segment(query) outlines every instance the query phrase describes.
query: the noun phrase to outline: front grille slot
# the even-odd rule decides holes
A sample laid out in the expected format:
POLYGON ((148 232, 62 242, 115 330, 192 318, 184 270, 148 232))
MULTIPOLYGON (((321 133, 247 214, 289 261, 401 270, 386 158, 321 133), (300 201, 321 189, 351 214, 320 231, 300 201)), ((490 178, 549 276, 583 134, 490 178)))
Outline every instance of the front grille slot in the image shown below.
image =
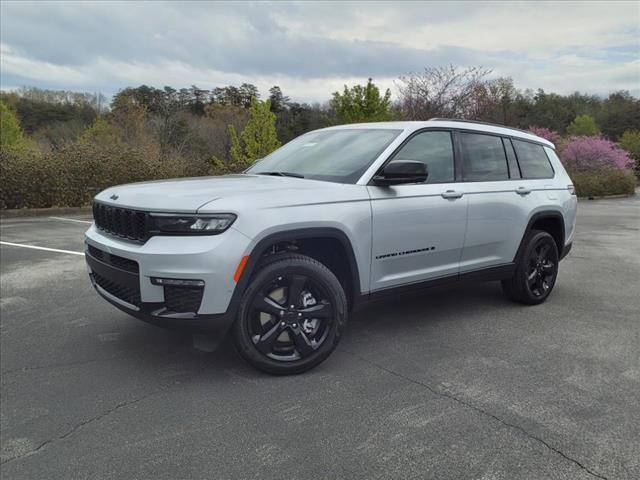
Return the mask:
POLYGON ((95 272, 92 273, 92 274, 97 285, 112 295, 128 303, 139 307, 141 304, 141 299, 139 287, 137 289, 119 284, 112 280, 106 278, 95 272))
POLYGON ((89 245, 88 249, 91 256, 98 260, 102 261, 102 262, 123 270, 134 273, 139 273, 139 266, 136 261, 102 251, 90 245, 89 245))
POLYGON ((197 313, 201 303, 203 294, 203 287, 190 287, 164 286, 165 307, 170 311, 178 313, 197 313))
POLYGON ((94 202, 93 209, 94 220, 97 228, 110 234, 140 242, 145 242, 149 237, 149 214, 145 212, 106 205, 99 202, 94 202))

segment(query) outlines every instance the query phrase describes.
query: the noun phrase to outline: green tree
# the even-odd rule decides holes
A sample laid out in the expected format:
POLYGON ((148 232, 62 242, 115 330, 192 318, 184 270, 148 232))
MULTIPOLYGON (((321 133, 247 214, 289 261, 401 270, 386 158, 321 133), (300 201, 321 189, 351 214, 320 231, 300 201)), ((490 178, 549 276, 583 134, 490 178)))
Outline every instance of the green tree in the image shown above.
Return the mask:
POLYGON ((231 164, 226 166, 215 156, 213 160, 214 167, 227 171, 240 171, 246 169, 257 160, 267 155, 282 145, 278 139, 275 123, 276 116, 271 110, 270 100, 260 101, 253 96, 250 107, 250 116, 241 134, 237 134, 236 127, 231 123, 228 128, 231 143, 230 152, 232 160, 231 164))
POLYGON ((640 129, 640 99, 632 96, 628 91, 621 91, 610 94, 608 98, 603 101, 601 111, 597 118, 603 133, 606 137, 612 140, 617 140, 622 136, 624 132, 630 129, 640 129))
POLYGON ((5 149, 5 148, 9 149, 18 148, 23 144, 23 136, 19 121, 14 113, 7 107, 3 101, 0 101, 0 148, 5 149))
POLYGON ((575 136, 597 136, 600 132, 599 128, 594 118, 588 115, 584 114, 576 116, 576 117, 567 128, 567 134, 575 136))
POLYGON ((342 94, 338 92, 334 92, 330 104, 331 108, 335 111, 335 119, 336 123, 343 124, 365 122, 372 122, 392 120, 394 116, 391 110, 391 93, 388 88, 382 96, 378 87, 373 83, 370 77, 366 85, 356 85, 350 88, 345 85, 342 94))
POLYGON ((633 159, 635 163, 635 169, 636 175, 640 177, 640 130, 626 130, 620 139, 620 147, 628 152, 633 159))
POLYGON ((285 110, 287 106, 290 102, 290 98, 284 95, 280 87, 278 86, 273 86, 269 91, 269 99, 271 103, 271 109, 274 113, 278 114, 285 110))
POLYGON ((119 137, 117 129, 106 121, 104 118, 98 117, 90 126, 86 128, 79 138, 79 142, 86 143, 90 143, 102 145, 115 145, 119 143, 119 137))

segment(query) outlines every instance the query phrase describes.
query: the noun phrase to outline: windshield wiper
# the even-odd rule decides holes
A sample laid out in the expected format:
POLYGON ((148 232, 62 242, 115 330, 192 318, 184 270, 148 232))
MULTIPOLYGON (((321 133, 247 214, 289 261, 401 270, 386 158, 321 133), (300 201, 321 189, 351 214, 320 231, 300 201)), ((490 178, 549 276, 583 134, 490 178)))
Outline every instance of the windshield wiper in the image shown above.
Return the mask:
POLYGON ((283 171, 268 171, 266 172, 257 172, 258 176, 259 175, 282 176, 285 177, 304 178, 304 175, 296 173, 289 172, 283 171))

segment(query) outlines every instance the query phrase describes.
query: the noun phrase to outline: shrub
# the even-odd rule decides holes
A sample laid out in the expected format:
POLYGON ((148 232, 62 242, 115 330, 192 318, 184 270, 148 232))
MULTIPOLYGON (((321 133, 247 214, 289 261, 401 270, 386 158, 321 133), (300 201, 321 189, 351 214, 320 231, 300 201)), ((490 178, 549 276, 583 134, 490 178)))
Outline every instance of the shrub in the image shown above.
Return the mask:
POLYGON ((56 179, 51 177, 52 173, 50 169, 43 165, 42 156, 34 151, 21 152, 15 149, 1 148, 0 153, 0 168, 2 184, 0 190, 0 208, 30 208, 47 207, 52 205, 52 184, 56 179))
POLYGON ((615 143, 600 137, 574 137, 569 140, 560 153, 560 158, 569 171, 585 171, 594 170, 611 169, 629 172, 633 166, 633 162, 628 153, 622 149, 615 143))
POLYGON ((576 189, 577 195, 584 197, 596 197, 610 195, 633 195, 636 187, 636 177, 632 172, 628 171, 618 170, 609 168, 600 170, 588 171, 578 171, 570 172, 571 179, 576 189))
POLYGON ((541 127, 532 126, 527 130, 531 133, 537 136, 547 140, 554 144, 557 147, 561 144, 561 136, 555 131, 547 128, 541 127))
POLYGON ((0 150, 0 169, 2 173, 2 187, 0 191, 0 208, 42 208, 60 206, 81 206, 88 205, 96 193, 110 186, 114 185, 147 180, 202 175, 210 173, 210 168, 207 162, 192 162, 180 157, 162 158, 155 152, 136 147, 119 144, 98 144, 84 141, 80 141, 44 155, 34 153, 30 151, 22 152, 6 149, 0 150))
POLYGON ((620 140, 620 147, 627 151, 631 157, 635 162, 635 167, 636 175, 640 177, 640 130, 626 130, 620 140))

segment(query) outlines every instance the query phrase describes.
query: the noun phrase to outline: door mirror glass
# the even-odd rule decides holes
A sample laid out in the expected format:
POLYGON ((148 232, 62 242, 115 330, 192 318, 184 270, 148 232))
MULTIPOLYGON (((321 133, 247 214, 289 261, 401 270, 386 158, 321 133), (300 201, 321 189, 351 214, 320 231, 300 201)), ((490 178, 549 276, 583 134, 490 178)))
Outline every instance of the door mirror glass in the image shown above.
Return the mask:
POLYGON ((427 167, 423 162, 411 160, 398 160, 400 159, 389 162, 380 173, 373 178, 375 184, 380 185, 394 185, 414 183, 422 183, 426 181, 428 176, 427 167))

